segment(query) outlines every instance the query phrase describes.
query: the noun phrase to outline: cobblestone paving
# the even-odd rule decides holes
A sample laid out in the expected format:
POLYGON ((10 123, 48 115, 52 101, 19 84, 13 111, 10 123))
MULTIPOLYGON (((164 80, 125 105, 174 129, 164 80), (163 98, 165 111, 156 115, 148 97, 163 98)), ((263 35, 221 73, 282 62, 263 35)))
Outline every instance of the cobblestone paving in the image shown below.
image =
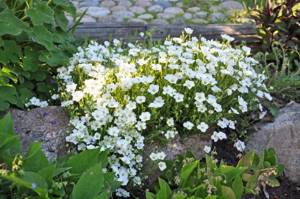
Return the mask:
POLYGON ((83 23, 88 22, 103 22, 107 23, 120 22, 134 22, 158 24, 196 24, 219 23, 228 22, 229 18, 235 13, 241 11, 243 8, 242 4, 237 1, 229 0, 71 0, 80 14, 86 10, 86 14, 82 20, 83 23))

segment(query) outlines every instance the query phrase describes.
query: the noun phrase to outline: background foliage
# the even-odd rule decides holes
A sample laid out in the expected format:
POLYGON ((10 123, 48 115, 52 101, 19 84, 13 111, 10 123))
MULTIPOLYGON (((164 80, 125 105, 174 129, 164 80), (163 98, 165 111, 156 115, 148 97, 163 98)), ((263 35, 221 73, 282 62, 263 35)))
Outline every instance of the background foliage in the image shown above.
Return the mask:
POLYGON ((49 97, 49 91, 55 88, 55 83, 51 81, 51 76, 54 72, 56 67, 60 66, 68 62, 68 57, 74 52, 75 46, 74 44, 75 40, 73 36, 74 27, 68 27, 68 21, 65 15, 66 12, 75 19, 76 17, 76 11, 72 4, 65 0, 5 0, 0 2, 0 97, 0 111, 8 108, 12 105, 17 106, 22 108, 25 102, 31 97, 35 95, 42 97, 49 97))

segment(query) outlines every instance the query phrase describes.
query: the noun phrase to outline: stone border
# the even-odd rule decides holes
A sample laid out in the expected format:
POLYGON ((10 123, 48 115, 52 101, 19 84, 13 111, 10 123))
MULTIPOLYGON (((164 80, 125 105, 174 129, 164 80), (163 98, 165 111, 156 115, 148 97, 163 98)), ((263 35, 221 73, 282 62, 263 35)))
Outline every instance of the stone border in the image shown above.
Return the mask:
POLYGON ((106 23, 83 23, 85 24, 80 24, 75 32, 75 35, 80 38, 87 38, 96 39, 101 41, 110 40, 113 38, 122 39, 126 41, 144 40, 138 33, 148 31, 152 32, 152 36, 153 40, 157 40, 162 39, 168 36, 179 36, 182 32, 184 28, 189 27, 193 29, 194 31, 193 35, 197 36, 201 35, 209 39, 218 39, 221 34, 227 34, 231 36, 236 38, 237 42, 244 41, 248 43, 258 43, 258 38, 256 34, 256 30, 255 25, 251 24, 244 24, 238 25, 234 24, 224 25, 217 25, 213 24, 205 25, 156 25, 152 24, 130 23, 106 23))

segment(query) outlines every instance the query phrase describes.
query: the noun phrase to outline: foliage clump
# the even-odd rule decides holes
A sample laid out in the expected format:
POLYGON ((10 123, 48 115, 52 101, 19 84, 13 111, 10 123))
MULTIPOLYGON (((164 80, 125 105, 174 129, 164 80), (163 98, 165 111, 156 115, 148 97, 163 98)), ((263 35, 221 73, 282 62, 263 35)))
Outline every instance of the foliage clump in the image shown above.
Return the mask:
POLYGON ((73 27, 68 27, 68 21, 65 15, 66 13, 75 18, 76 16, 75 7, 69 2, 65 0, 2 0, 0 3, 0 97, 0 111, 8 109, 12 105, 22 108, 31 96, 38 96, 44 98, 49 97, 49 91, 57 86, 51 79, 51 75, 55 72, 57 67, 66 64, 69 58, 74 52, 75 48, 74 44, 75 40, 73 36, 73 27))

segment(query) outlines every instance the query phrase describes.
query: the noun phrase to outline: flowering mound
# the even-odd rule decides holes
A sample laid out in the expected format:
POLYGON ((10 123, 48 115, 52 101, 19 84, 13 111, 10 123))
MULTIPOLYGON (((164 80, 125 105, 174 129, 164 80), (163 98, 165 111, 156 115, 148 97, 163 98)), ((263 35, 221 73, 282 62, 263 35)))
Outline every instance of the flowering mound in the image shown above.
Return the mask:
MULTIPOLYGON (((144 139, 173 139, 177 134, 206 133, 210 127, 222 129, 229 127, 233 129, 241 114, 260 107, 259 98, 266 98, 271 99, 263 83, 265 76, 255 73, 253 66, 258 63, 249 56, 251 50, 245 46, 240 49, 229 46, 231 38, 223 34, 223 42, 205 40, 203 37, 199 40, 189 34, 183 34, 178 38, 166 39, 163 43, 148 47, 141 44, 123 44, 119 41, 107 42, 102 45, 92 41, 86 48, 80 48, 70 61, 70 65, 59 69, 60 89, 63 101, 61 105, 68 108, 71 113, 71 123, 74 128, 66 140, 77 145, 79 150, 91 149, 96 147, 110 152, 110 167, 115 173, 117 179, 125 186, 131 179, 134 184, 141 184, 141 179, 138 174, 143 162, 141 154, 144 146, 144 139)), ((158 160, 160 168, 164 169, 164 154, 152 154, 151 159, 158 160)), ((214 131, 211 140, 216 141, 226 138, 226 134, 220 131, 214 131)), ((186 29, 186 33, 191 33, 191 29, 186 29)))

